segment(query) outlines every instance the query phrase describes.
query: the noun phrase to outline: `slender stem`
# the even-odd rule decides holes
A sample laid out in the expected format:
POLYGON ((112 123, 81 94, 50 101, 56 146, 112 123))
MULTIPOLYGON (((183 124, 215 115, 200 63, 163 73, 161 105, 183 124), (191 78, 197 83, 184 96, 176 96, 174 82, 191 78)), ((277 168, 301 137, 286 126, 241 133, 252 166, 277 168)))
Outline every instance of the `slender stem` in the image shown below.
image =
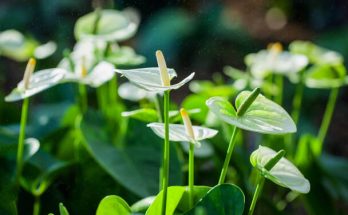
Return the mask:
POLYGON ((190 143, 189 156, 189 171, 188 175, 189 193, 189 207, 191 208, 193 207, 194 199, 194 190, 193 192, 194 186, 194 144, 190 143))
POLYGON ((257 186, 254 194, 252 200, 252 202, 249 209, 248 215, 252 215, 254 211, 256 204, 257 201, 262 191, 264 183, 264 179, 265 180, 263 176, 259 174, 259 176, 257 186))
POLYGON ((275 98, 275 102, 279 104, 280 105, 282 104, 283 96, 283 86, 284 88, 283 84, 284 86, 283 76, 281 75, 275 75, 275 82, 278 87, 279 91, 277 96, 275 98))
POLYGON ((100 86, 100 87, 96 89, 98 105, 99 109, 104 113, 105 113, 105 110, 107 106, 107 101, 106 99, 107 95, 106 95, 107 93, 105 87, 107 86, 104 85, 100 86))
POLYGON ((87 89, 85 85, 81 84, 78 85, 79 95, 79 103, 82 114, 83 113, 87 111, 88 103, 87 93, 87 89))
POLYGON ((169 149, 170 151, 169 134, 169 106, 170 92, 169 90, 164 92, 164 114, 165 134, 164 144, 163 157, 163 190, 162 207, 161 214, 164 215, 166 214, 167 193, 169 177, 169 158, 170 154, 169 149))
POLYGON ((100 9, 99 7, 95 9, 96 16, 94 22, 93 28, 92 30, 92 34, 94 34, 95 35, 96 33, 97 35, 99 22, 101 18, 101 7, 100 9))
POLYGON ((19 180, 22 172, 23 164, 23 155, 24 149, 25 133, 27 120, 29 103, 29 98, 25 98, 23 101, 22 108, 20 126, 20 130, 18 142, 17 157, 17 166, 16 179, 16 183, 19 184, 19 180))
POLYGON ((337 98, 339 92, 339 88, 333 88, 331 91, 324 115, 319 132, 317 136, 321 144, 318 150, 319 155, 321 154, 323 142, 324 142, 328 129, 331 121, 335 106, 337 98))
POLYGON ((229 144, 227 152, 223 166, 220 176, 218 184, 220 184, 219 185, 224 183, 225 179, 228 169, 229 164, 234 147, 235 143, 235 139, 237 132, 238 131, 236 126, 234 126, 233 131, 229 144))
POLYGON ((38 215, 40 214, 40 210, 41 206, 40 196, 35 196, 35 198, 33 208, 33 215, 38 215))

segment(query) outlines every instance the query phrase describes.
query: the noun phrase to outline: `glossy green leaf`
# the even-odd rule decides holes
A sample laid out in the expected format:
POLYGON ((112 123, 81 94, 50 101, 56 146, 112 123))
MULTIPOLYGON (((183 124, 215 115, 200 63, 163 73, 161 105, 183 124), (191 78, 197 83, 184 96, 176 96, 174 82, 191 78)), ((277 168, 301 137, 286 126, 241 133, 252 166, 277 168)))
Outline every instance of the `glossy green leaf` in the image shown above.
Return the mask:
POLYGON ((285 158, 281 158, 277 164, 270 170, 266 170, 265 165, 278 153, 271 149, 263 146, 259 146, 259 148, 251 154, 250 159, 251 164, 255 167, 261 172, 263 176, 269 179, 275 183, 279 185, 301 193, 308 193, 310 189, 310 183, 294 165, 289 161, 285 158))
MULTIPOLYGON (((184 212, 190 209, 188 204, 189 200, 188 187, 186 186, 172 186, 168 188, 168 194, 167 202, 166 215, 172 215, 177 213, 178 212, 184 212)), ((162 191, 156 196, 156 197, 152 204, 151 205, 146 212, 146 215, 156 215, 161 213, 162 201, 163 196, 162 191)), ((210 188, 206 186, 194 186, 193 194, 194 198, 194 202, 196 202, 200 199, 208 192, 210 188)))
MULTIPOLYGON (((228 123, 243 129, 261 133, 274 134, 283 134, 296 132, 296 126, 293 121, 289 115, 282 107, 270 100, 261 95, 259 95, 252 104, 248 108, 243 116, 237 116, 235 109, 229 101, 224 98, 220 97, 213 97, 206 101, 207 106, 209 107, 212 112, 222 120, 228 123)), ((236 108, 238 109, 251 93, 250 91, 243 91, 237 96, 236 101, 236 108)))
POLYGON ((60 215, 69 215, 69 213, 65 206, 64 207, 63 203, 59 203, 59 207, 60 215))
POLYGON ((156 110, 147 108, 144 108, 135 110, 132 111, 122 112, 122 116, 131 118, 146 122, 154 122, 158 121, 158 114, 156 110))
POLYGON ((343 63, 343 56, 337 52, 321 47, 311 42, 307 41, 301 41, 297 40, 299 41, 293 41, 289 46, 290 51, 293 53, 302 54, 306 56, 307 56, 310 61, 311 62, 317 64, 321 64, 338 65, 343 63))
POLYGON ((327 65, 315 65, 311 67, 311 68, 305 75, 305 83, 307 87, 312 88, 331 88, 340 87, 346 84, 345 82, 346 74, 346 70, 344 66, 345 65, 337 65, 333 66, 327 65))
POLYGON ((206 194, 194 207, 183 215, 211 214, 218 215, 242 215, 244 210, 245 198, 243 193, 240 188, 235 185, 231 184, 221 184, 223 185, 218 185, 214 187, 209 191, 206 194))
POLYGON ((134 35, 138 27, 139 17, 136 11, 130 9, 128 10, 120 11, 108 9, 99 11, 95 11, 80 17, 76 23, 74 32, 75 36, 78 40, 85 39, 95 39, 107 41, 122 41, 128 39, 134 35), (99 15, 100 18, 95 27, 96 20, 99 15), (93 32, 95 28, 97 32, 93 32))
POLYGON ((141 212, 145 212, 150 206, 154 201, 156 197, 157 196, 151 196, 147 197, 136 202, 131 206, 131 211, 134 213, 141 212))
MULTIPOLYGON (((154 195, 158 190, 159 169, 161 165, 161 149, 163 142, 158 138, 143 124, 138 121, 133 121, 129 123, 131 127, 128 129, 132 130, 126 138, 126 143, 123 147, 111 145, 110 134, 106 133, 104 128, 105 122, 101 115, 91 112, 83 117, 81 127, 85 140, 86 147, 90 154, 105 171, 115 180, 127 189, 141 197, 154 195)), ((181 175, 180 166, 175 150, 171 149, 170 183, 180 184, 181 180, 181 175)))
POLYGON ((121 198, 121 197, 114 195, 110 195, 105 197, 104 197, 99 204, 96 213, 96 215, 130 215, 131 213, 130 207, 129 206, 126 201, 121 198))

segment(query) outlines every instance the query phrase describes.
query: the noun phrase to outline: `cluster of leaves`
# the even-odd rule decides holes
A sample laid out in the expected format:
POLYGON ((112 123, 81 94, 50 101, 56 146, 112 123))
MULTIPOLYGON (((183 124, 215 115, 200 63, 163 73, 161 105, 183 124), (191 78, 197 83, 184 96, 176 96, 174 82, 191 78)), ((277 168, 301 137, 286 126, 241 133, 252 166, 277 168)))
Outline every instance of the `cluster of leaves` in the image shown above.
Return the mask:
MULTIPOLYGON (((334 208, 332 198, 347 200, 347 178, 341 173, 348 165, 346 160, 323 154, 322 147, 331 118, 339 88, 348 83, 342 56, 337 53, 304 41, 296 41, 290 44, 290 51, 282 51, 280 44, 274 44, 268 49, 246 56, 247 71, 243 71, 227 66, 224 73, 231 78, 228 83, 205 81, 192 81, 189 86, 193 93, 185 98, 181 104, 188 112, 195 123, 215 128, 219 133, 214 130, 195 126, 191 127, 193 135, 189 135, 186 127, 176 124, 181 122, 177 104, 169 103, 169 111, 162 107, 161 97, 171 90, 178 89, 193 78, 194 73, 177 84, 165 85, 162 72, 158 67, 126 70, 115 68, 136 66, 144 62, 144 58, 136 54, 132 48, 120 46, 119 43, 134 36, 139 23, 139 18, 135 10, 97 10, 80 18, 75 24, 75 35, 77 42, 72 51, 64 51, 64 57, 57 67, 34 72, 28 76, 6 97, 7 101, 24 100, 21 125, 0 127, 1 188, 0 214, 27 213, 31 208, 34 214, 53 212, 60 201, 59 210, 60 215, 93 213, 100 214, 159 214, 163 208, 163 199, 167 197, 165 214, 243 214, 247 205, 255 206, 259 194, 263 203, 258 205, 266 214, 281 213, 288 204, 295 200, 304 201, 308 212, 315 214, 325 214, 337 212, 334 208), (307 134, 296 136, 290 133, 296 132, 304 86, 311 88, 331 89, 331 95, 318 136, 307 134), (76 103, 61 103, 39 106, 29 112, 29 124, 25 123, 28 98, 54 86, 68 83, 76 84, 76 103), (162 188, 163 155, 163 143, 155 134, 166 140, 166 129, 162 119, 168 119, 170 147, 169 186, 165 194, 162 188), (291 117, 281 106, 283 101, 284 77, 297 87, 291 117), (266 178, 281 186, 292 190, 286 194, 284 189, 275 190, 274 204, 267 198, 262 198, 261 192, 262 184, 260 178, 266 178), (197 162, 193 174, 198 175, 196 183, 210 186, 194 186, 192 191, 183 176, 191 173, 188 164, 191 143, 197 146, 194 156, 197 162), (28 138, 24 141, 22 158, 18 159, 18 149, 24 132, 28 138), (119 86, 115 71, 131 80, 119 86), (289 160, 283 157, 283 151, 276 152, 270 148, 285 149, 289 160), (300 199, 295 198, 301 193, 308 193, 311 181, 311 192, 300 199), (293 163, 297 165, 310 181, 305 178, 293 163), (247 135, 236 129, 254 132, 247 135), (224 165, 221 158, 228 151, 224 165), (234 105, 228 101, 236 96, 234 105), (226 140, 232 135, 229 146, 226 140), (236 141, 236 151, 231 155, 236 141), (216 176, 221 171, 219 183, 216 176), (259 183, 254 193, 256 179, 259 183), (19 171, 21 163, 23 161, 23 170, 19 171), (191 197, 194 205, 189 204, 191 197), (250 148, 256 149, 252 154, 250 148), (212 173, 208 178, 206 172, 212 173), (325 192, 325 196, 317 194, 325 192)), ((17 36, 0 35, 0 54, 18 60, 37 57, 38 43, 27 48, 29 42, 17 32, 9 31, 17 36)), ((167 69, 168 82, 178 74, 172 69, 167 69)), ((48 57, 52 50, 49 46, 48 57)))

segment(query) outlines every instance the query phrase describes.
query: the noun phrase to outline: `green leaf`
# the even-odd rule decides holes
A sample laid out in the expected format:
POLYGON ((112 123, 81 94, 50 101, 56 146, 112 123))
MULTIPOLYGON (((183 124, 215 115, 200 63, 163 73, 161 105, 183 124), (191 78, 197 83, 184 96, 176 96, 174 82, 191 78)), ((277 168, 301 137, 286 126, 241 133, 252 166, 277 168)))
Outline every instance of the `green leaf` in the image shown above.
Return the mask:
POLYGON ((156 197, 157 196, 151 196, 147 197, 136 202, 131 206, 131 211, 135 213, 140 212, 145 212, 150 206, 154 201, 156 197))
POLYGON ((64 207, 63 203, 59 203, 59 207, 60 215, 69 215, 69 213, 65 206, 64 207))
MULTIPOLYGON (((177 212, 184 212, 190 209, 189 206, 189 198, 188 187, 186 186, 172 186, 168 188, 168 191, 167 196, 168 194, 167 202, 166 215, 172 215, 176 213, 177 212)), ((161 213, 162 201, 163 196, 163 192, 161 191, 156 197, 152 204, 151 205, 146 212, 146 215, 156 215, 161 213)), ((204 186, 194 186, 193 194, 194 196, 194 202, 198 202, 198 200, 202 198, 210 189, 210 187, 204 186)))
POLYGON ((218 185, 214 187, 209 191, 206 194, 194 207, 183 215, 209 214, 220 215, 242 215, 244 210, 245 198, 243 193, 240 188, 235 185, 231 184, 221 184, 223 185, 218 185))
POLYGON ((26 190, 34 195, 42 195, 51 184, 58 175, 69 167, 73 164, 70 162, 61 161, 53 157, 49 154, 43 151, 39 151, 29 160, 25 166, 22 178, 21 179, 21 184, 26 190))
POLYGON ((307 41, 293 41, 289 46, 289 48, 292 53, 301 54, 307 56, 310 61, 311 62, 317 64, 323 64, 336 65, 341 64, 343 63, 343 59, 342 55, 337 52, 321 47, 311 42, 307 41))
POLYGON ((301 193, 308 193, 310 189, 310 183, 294 165, 289 161, 285 158, 281 158, 275 165, 271 170, 267 170, 265 167, 268 162, 273 158, 274 158, 277 153, 271 149, 263 146, 259 146, 259 148, 252 153, 250 157, 250 161, 253 166, 257 168, 261 172, 264 177, 269 179, 275 183, 279 185, 301 193))
POLYGON ((126 46, 122 46, 108 54, 106 60, 111 63, 115 64, 118 68, 128 66, 136 66, 142 64, 146 61, 144 57, 140 55, 137 55, 134 50, 130 47, 126 46))
POLYGON ((129 215, 131 214, 131 210, 129 206, 126 201, 124 201, 121 197, 114 195, 110 195, 105 197, 104 197, 99 204, 97 210, 96 215, 129 215))
MULTIPOLYGON (((142 197, 154 195, 158 190, 159 169, 161 165, 161 156, 163 141, 154 135, 150 129, 136 121, 131 121, 128 129, 131 131, 126 139, 126 145, 121 143, 117 146, 112 145, 110 138, 111 134, 106 133, 104 128, 105 122, 101 115, 89 111, 83 118, 81 126, 82 131, 85 138, 85 144, 88 151, 101 167, 115 180, 132 192, 142 197)), ((175 150, 171 149, 170 183, 181 184, 181 169, 175 150)))
POLYGON ((312 88, 331 88, 340 87, 346 84, 345 82, 346 74, 346 70, 344 66, 345 65, 338 65, 333 66, 327 65, 316 65, 312 66, 310 70, 305 74, 305 83, 307 87, 312 88))
MULTIPOLYGON (((209 107, 212 112, 222 120, 228 123, 243 129, 247 130, 261 133, 274 134, 283 134, 296 132, 296 126, 293 121, 289 115, 282 107, 270 100, 261 95, 259 95, 242 116, 237 116, 236 111, 232 105, 227 99, 220 97, 213 97, 206 101, 207 106, 209 107)), ((237 96, 236 101, 236 108, 238 109, 244 102, 248 98, 251 93, 250 91, 243 91, 237 96)))
POLYGON ((128 39, 134 35, 138 27, 139 18, 137 13, 133 10, 121 11, 106 9, 107 10, 95 11, 85 15, 79 18, 76 23, 74 31, 76 39, 79 40, 86 38, 93 38, 102 40, 107 41, 122 41, 128 39), (96 20, 99 15, 100 18, 95 27, 96 20), (97 32, 93 32, 95 28, 97 32))
POLYGON ((145 122, 154 122, 158 121, 158 114, 156 110, 147 108, 144 108, 140 109, 131 111, 123 112, 122 111, 122 116, 125 117, 127 117, 139 120, 145 122))

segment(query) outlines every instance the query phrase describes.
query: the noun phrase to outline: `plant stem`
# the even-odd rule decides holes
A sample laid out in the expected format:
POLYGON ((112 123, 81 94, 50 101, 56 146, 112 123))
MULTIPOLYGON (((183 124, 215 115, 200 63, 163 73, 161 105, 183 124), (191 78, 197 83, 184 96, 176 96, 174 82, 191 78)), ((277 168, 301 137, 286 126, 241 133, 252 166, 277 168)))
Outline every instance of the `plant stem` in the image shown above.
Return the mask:
POLYGON ((40 196, 35 196, 35 198, 33 208, 33 215, 38 215, 40 214, 40 210, 41 206, 40 196))
POLYGON ((165 134, 164 144, 163 157, 163 180, 162 178, 163 184, 163 190, 162 207, 161 214, 163 215, 167 214, 166 213, 167 193, 169 177, 169 158, 170 154, 169 129, 169 106, 170 92, 169 90, 164 92, 164 114, 165 134))
POLYGON ((224 183, 225 179, 228 169, 229 164, 234 147, 235 143, 235 139, 237 132, 238 131, 236 126, 234 126, 233 131, 229 144, 227 152, 223 166, 220 176, 218 184, 220 185, 224 183))
POLYGON ((194 186, 194 144, 190 143, 189 156, 189 171, 188 175, 189 193, 189 207, 191 208, 193 207, 194 199, 194 190, 193 192, 194 186))
POLYGON ((263 188, 265 178, 264 180, 264 178, 260 173, 259 176, 257 186, 254 194, 252 200, 252 202, 249 209, 248 215, 252 215, 254 211, 256 204, 257 201, 261 193, 263 188))
POLYGON ((20 126, 20 130, 18 142, 17 155, 17 166, 16 179, 16 183, 19 184, 19 180, 22 172, 23 164, 23 155, 24 149, 25 133, 27 120, 29 103, 29 98, 25 98, 23 101, 22 108, 20 126))
POLYGON ((87 94, 87 90, 85 85, 81 84, 78 85, 79 95, 79 103, 82 114, 83 113, 87 111, 88 103, 87 94))
POLYGON ((327 104, 325 112, 320 128, 317 138, 319 139, 321 145, 320 146, 318 151, 318 155, 320 155, 322 150, 322 146, 324 141, 330 124, 334 110, 337 98, 339 92, 339 88, 333 88, 330 93, 329 99, 327 104))
POLYGON ((284 83, 283 76, 281 75, 276 75, 275 78, 275 82, 278 87, 279 91, 278 94, 275 99, 275 102, 279 104, 280 105, 282 104, 283 96, 283 86, 284 88, 283 84, 284 85, 283 81, 284 83))
POLYGON ((115 76, 109 81, 108 85, 109 95, 108 93, 109 99, 109 105, 113 106, 116 105, 117 105, 117 99, 118 101, 117 96, 118 96, 117 89, 118 88, 117 81, 117 75, 113 75, 115 76))

